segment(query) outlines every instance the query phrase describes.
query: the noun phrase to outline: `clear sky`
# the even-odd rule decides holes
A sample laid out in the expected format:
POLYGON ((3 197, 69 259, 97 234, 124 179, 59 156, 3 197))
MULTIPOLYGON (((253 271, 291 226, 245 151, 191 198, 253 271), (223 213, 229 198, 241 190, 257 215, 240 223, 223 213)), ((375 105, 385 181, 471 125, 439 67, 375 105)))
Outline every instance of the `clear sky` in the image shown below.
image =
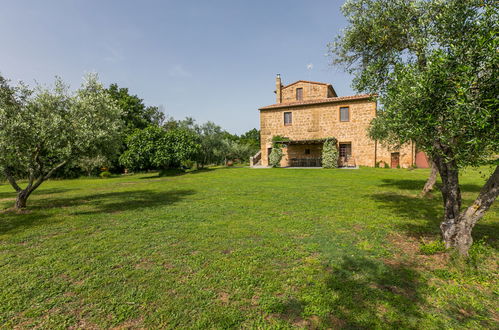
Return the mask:
POLYGON ((0 9, 0 73, 14 81, 22 80, 31 85, 36 81, 40 83, 51 83, 54 76, 59 75, 74 88, 78 87, 85 72, 97 72, 105 85, 115 82, 121 87, 128 87, 132 93, 144 99, 146 104, 163 106, 165 113, 178 119, 191 116, 200 122, 211 120, 233 133, 242 133, 259 125, 257 108, 275 103, 275 75, 280 72, 284 85, 301 79, 332 83, 339 96, 354 94, 350 86, 352 78, 340 68, 330 67, 326 44, 347 24, 340 11, 342 0, 275 1, 271 0, 200 0, 196 1, 108 0, 46 0, 42 1, 2 0, 0 9))

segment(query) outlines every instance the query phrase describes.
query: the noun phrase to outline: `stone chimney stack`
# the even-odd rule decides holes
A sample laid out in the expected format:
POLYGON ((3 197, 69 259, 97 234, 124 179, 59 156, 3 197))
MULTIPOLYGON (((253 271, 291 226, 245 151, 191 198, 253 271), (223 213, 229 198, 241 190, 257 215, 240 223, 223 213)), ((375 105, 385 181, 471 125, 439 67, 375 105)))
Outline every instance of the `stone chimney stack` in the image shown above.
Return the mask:
POLYGON ((282 86, 281 81, 280 74, 277 74, 276 79, 276 103, 282 103, 282 86))

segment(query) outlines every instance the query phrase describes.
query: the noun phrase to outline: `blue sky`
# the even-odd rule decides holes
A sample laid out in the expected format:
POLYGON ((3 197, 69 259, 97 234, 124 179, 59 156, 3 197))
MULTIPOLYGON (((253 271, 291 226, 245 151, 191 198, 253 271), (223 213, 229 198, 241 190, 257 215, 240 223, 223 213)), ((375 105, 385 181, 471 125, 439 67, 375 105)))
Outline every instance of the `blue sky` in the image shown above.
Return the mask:
POLYGON ((57 74, 75 88, 80 85, 82 76, 87 72, 97 72, 105 85, 115 82, 145 100, 146 105, 163 105, 165 113, 178 119, 190 116, 201 122, 211 120, 231 132, 240 134, 259 125, 258 107, 275 103, 275 75, 280 72, 284 85, 301 79, 332 83, 339 96, 354 94, 350 86, 352 78, 340 68, 330 67, 326 44, 347 24, 340 11, 342 0, 278 1, 233 0, 223 1, 138 1, 57 0, 35 1, 3 1, 0 13, 0 73, 14 81, 22 80, 33 86, 34 82, 51 83, 57 74), (309 64, 313 64, 313 69, 306 69, 309 64))

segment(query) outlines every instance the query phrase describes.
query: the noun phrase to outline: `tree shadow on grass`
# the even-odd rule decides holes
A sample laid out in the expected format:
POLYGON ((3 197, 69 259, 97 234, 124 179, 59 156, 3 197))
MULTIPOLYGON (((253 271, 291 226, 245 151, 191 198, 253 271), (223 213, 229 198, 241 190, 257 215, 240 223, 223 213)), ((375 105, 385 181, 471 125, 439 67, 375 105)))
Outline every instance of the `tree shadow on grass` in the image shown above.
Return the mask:
POLYGON ((179 176, 197 174, 214 171, 218 169, 210 168, 202 168, 204 169, 200 169, 188 171, 176 170, 176 169, 164 171, 158 173, 150 176, 144 177, 139 178, 141 179, 155 179, 167 177, 179 176))
POLYGON ((386 264, 365 258, 345 257, 340 265, 334 268, 328 282, 328 288, 338 295, 333 313, 335 317, 346 322, 347 328, 377 328, 381 327, 396 328, 417 328, 416 320, 421 316, 420 308, 425 302, 422 292, 427 286, 419 273, 411 265, 397 264, 386 264))
MULTIPOLYGON (((64 193, 70 191, 74 190, 73 189, 63 188, 49 188, 45 189, 41 188, 36 190, 33 193, 33 195, 46 195, 64 193)), ((11 187, 11 191, 4 192, 0 192, 0 199, 5 198, 15 198, 16 196, 16 192, 11 187)))
MULTIPOLYGON (((395 187, 402 190, 413 190, 417 192, 422 190, 427 180, 419 179, 390 179, 384 178, 382 181, 381 187, 395 187)), ((463 192, 479 192, 482 186, 474 184, 461 184, 460 187, 463 192)), ((438 189, 436 189, 435 193, 439 193, 438 189)), ((437 187, 439 184, 437 182, 437 187)))
POLYGON ((102 193, 67 198, 49 198, 29 200, 27 213, 21 213, 9 212, 5 220, 0 221, 0 234, 33 226, 39 226, 45 224, 49 221, 52 223, 63 221, 64 217, 55 217, 50 215, 50 209, 68 208, 68 213, 74 215, 103 214, 112 214, 141 209, 171 205, 178 202, 187 196, 194 194, 195 190, 175 190, 164 192, 157 192, 146 190, 140 190, 136 191, 125 191, 102 193))
POLYGON ((325 280, 325 288, 321 293, 322 297, 314 299, 297 300, 293 298, 283 303, 283 310, 278 317, 306 327, 313 326, 331 328, 363 329, 382 328, 402 328, 409 329, 418 327, 417 321, 421 316, 421 309, 425 304, 424 292, 427 288, 427 284, 419 273, 411 264, 389 264, 359 256, 353 257, 345 256, 339 264, 330 269, 324 269, 328 274, 325 280), (304 314, 316 308, 318 303, 321 310, 329 311, 329 315, 320 318, 319 324, 311 324, 310 319, 303 319, 304 314))
MULTIPOLYGON (((400 221, 395 225, 400 227, 407 235, 418 239, 422 236, 432 236, 439 237, 440 233, 439 226, 443 218, 443 206, 440 198, 428 198, 391 193, 377 193, 368 197, 378 202, 378 207, 389 210, 394 216, 401 217, 408 221, 400 221)), ((499 241, 495 238, 499 236, 499 222, 487 222, 479 221, 473 229, 473 239, 478 240, 484 237, 489 237, 488 241, 497 248, 499 241)), ((491 208, 488 212, 497 215, 499 210, 491 208)), ((468 201, 463 201, 463 208, 470 206, 468 201)))
POLYGON ((186 196, 194 194, 195 190, 187 190, 175 190, 163 192, 156 192, 147 190, 124 191, 100 193, 70 198, 57 198, 40 201, 42 203, 33 205, 33 209, 42 209, 47 207, 56 208, 67 207, 90 206, 91 210, 75 210, 71 213, 76 215, 83 214, 112 213, 155 207, 171 205, 181 200, 186 196))

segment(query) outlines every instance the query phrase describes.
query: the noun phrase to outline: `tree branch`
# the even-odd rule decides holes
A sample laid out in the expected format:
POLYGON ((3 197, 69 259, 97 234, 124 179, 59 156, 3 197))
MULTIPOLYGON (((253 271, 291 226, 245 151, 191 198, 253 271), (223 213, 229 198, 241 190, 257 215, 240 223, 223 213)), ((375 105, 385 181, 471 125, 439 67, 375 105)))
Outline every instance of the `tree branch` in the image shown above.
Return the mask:
POLYGON ((5 169, 4 172, 4 174, 9 182, 16 192, 18 192, 22 190, 8 170, 5 169))
POLYGON ((499 164, 495 170, 482 188, 478 196, 475 200, 472 205, 462 212, 461 217, 466 220, 470 221, 469 225, 472 227, 476 224, 477 221, 481 219, 487 210, 488 210, 499 195, 499 164))
POLYGON ((68 162, 66 161, 64 161, 62 162, 51 169, 46 175, 42 176, 40 176, 33 186, 32 186, 30 190, 33 191, 39 187, 43 181, 44 181, 50 178, 53 173, 57 170, 63 166, 68 162))

